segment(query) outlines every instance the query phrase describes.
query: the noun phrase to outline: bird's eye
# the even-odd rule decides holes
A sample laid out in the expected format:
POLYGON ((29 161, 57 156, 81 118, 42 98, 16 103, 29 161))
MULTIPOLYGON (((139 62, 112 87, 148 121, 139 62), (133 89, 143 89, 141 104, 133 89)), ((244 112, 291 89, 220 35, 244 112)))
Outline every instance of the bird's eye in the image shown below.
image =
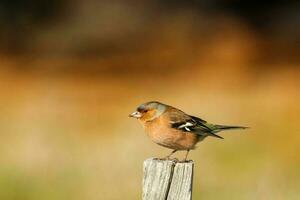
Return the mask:
POLYGON ((140 106, 137 110, 138 112, 142 113, 146 113, 150 110, 145 108, 146 107, 141 107, 140 109, 140 106))

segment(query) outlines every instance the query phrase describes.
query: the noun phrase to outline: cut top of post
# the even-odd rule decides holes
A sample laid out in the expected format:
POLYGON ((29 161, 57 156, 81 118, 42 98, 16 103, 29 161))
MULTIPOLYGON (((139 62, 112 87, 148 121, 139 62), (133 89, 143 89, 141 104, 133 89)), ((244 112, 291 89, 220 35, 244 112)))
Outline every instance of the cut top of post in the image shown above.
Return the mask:
POLYGON ((151 158, 144 161, 144 165, 143 188, 143 200, 191 200, 192 198, 193 167, 194 165, 193 161, 183 162, 176 162, 172 160, 162 160, 151 158))

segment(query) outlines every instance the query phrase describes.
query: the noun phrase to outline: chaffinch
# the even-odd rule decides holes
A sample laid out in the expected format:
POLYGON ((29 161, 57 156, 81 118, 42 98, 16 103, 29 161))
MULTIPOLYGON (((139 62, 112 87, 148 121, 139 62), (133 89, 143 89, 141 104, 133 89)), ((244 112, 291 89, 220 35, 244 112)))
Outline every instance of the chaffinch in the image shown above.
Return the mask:
POLYGON ((216 134, 217 133, 224 130, 235 129, 244 129, 248 127, 236 126, 230 126, 210 124, 204 120, 194 116, 189 115, 178 109, 168 105, 156 101, 152 101, 139 105, 136 111, 129 115, 130 117, 137 118, 143 126, 145 131, 152 141, 162 146, 169 148, 174 150, 164 159, 169 159, 172 154, 179 150, 187 150, 184 161, 186 161, 188 154, 190 150, 194 149, 196 144, 201 141, 208 136, 211 136, 216 138, 223 139, 224 138, 216 134))

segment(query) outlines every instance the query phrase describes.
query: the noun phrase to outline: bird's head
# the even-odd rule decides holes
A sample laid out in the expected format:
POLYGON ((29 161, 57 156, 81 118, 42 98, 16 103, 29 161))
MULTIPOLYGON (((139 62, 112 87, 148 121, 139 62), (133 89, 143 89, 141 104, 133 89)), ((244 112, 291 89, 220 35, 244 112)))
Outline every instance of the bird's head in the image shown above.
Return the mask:
POLYGON ((155 101, 149 101, 151 102, 144 103, 138 106, 135 112, 132 113, 128 116, 131 117, 136 118, 142 121, 143 122, 151 121, 160 116, 166 109, 166 105, 162 103, 155 101))

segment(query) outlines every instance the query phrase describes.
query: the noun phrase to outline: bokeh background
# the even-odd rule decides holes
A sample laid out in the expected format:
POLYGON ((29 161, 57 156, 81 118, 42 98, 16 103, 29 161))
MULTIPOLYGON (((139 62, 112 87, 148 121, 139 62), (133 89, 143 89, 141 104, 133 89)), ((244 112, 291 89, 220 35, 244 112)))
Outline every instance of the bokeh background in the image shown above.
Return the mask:
MULTIPOLYGON (((0 5, 0 187, 0 200, 42 200, 65 199, 80 200, 84 199, 95 200, 141 199, 142 162, 145 158, 166 156, 170 151, 153 143, 146 137, 137 121, 126 116, 140 103, 151 100, 157 100, 170 104, 213 123, 250 126, 250 130, 222 132, 223 140, 208 137, 189 157, 195 161, 194 199, 265 200, 300 199, 300 107, 299 103, 300 93, 300 55, 300 6, 299 1, 275 0, 271 1, 235 0, 159 0, 50 0, 46 1, 32 0, 1 0, 0 5)), ((178 152, 177 157, 182 158, 183 154, 178 152)))

